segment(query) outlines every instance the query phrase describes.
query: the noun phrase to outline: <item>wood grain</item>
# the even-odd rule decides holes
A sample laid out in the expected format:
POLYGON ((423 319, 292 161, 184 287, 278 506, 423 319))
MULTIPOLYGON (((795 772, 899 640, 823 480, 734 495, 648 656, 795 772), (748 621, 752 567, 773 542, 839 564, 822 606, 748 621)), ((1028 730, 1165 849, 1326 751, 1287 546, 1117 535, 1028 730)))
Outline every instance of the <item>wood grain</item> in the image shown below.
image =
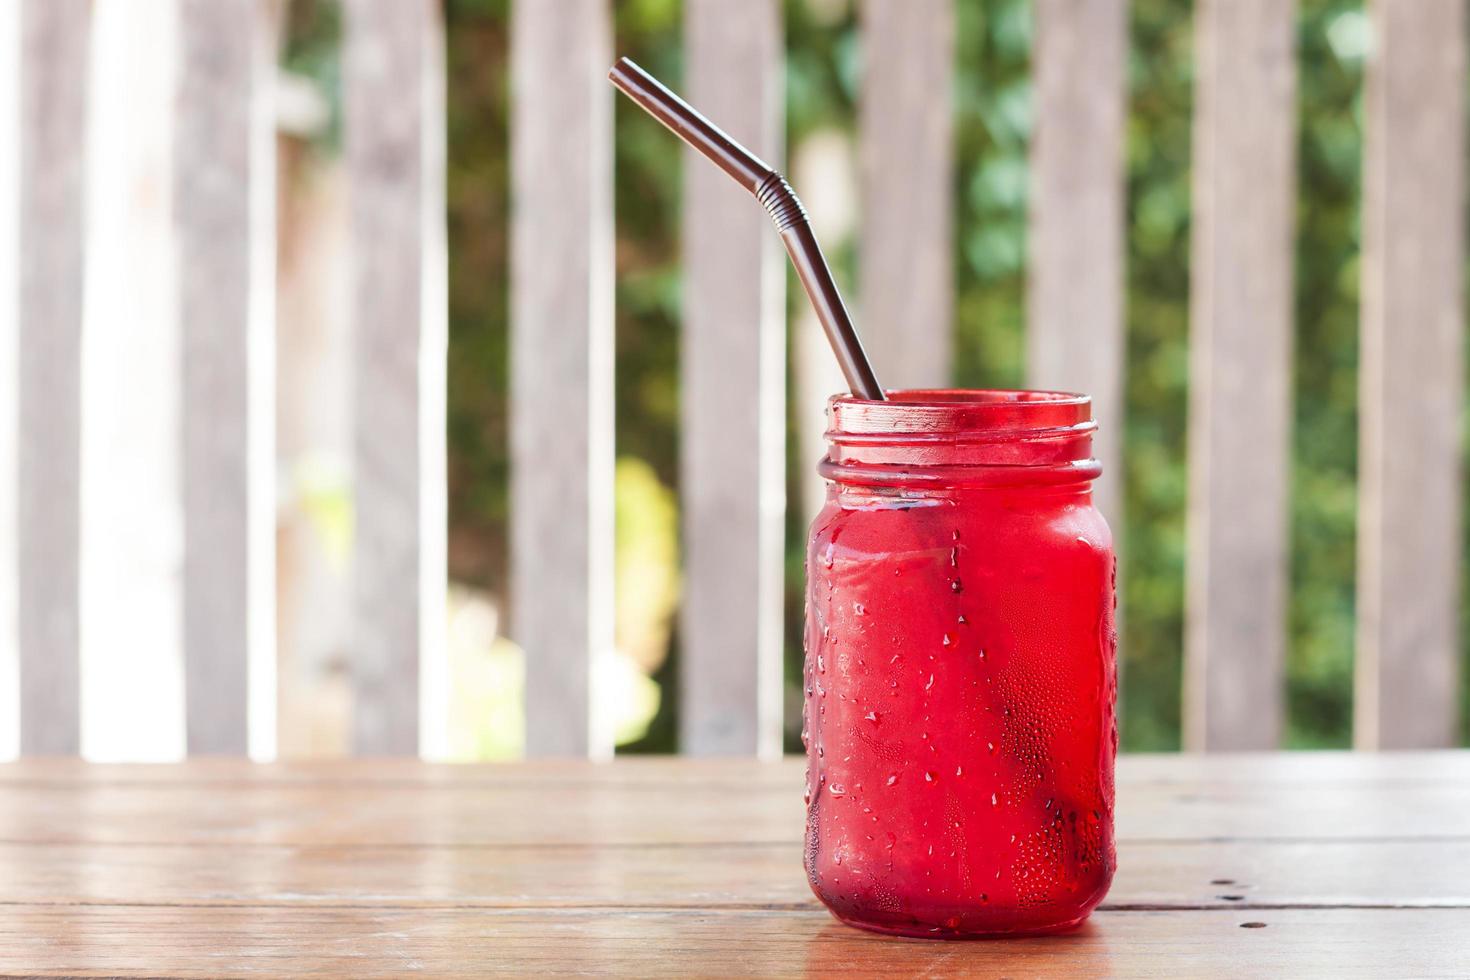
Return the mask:
POLYGON ((861 239, 858 247, 862 339, 881 382, 888 388, 948 387, 952 382, 953 330, 953 155, 952 88, 955 38, 953 0, 864 0, 860 8, 863 52, 859 121, 861 239))
MULTIPOLYGON (((778 755, 781 749, 783 545, 785 474, 785 262, 775 230, 751 196, 693 151, 685 151, 683 173, 684 324, 681 345, 681 486, 684 569, 680 665, 680 749, 691 755, 747 754, 778 755)), ((761 158, 780 160, 784 114, 784 73, 780 4, 772 0, 733 5, 717 0, 693 0, 685 6, 686 86, 688 99, 761 158)))
POLYGON ((867 974, 1079 976, 1397 975, 1461 977, 1470 966, 1470 893, 1463 876, 1470 852, 1463 814, 1470 803, 1470 752, 1432 754, 1124 757, 1119 766, 1120 869, 1105 904, 1082 929, 1065 937, 988 943, 929 943, 886 939, 838 925, 815 903, 801 871, 801 761, 662 759, 456 767, 397 760, 255 766, 237 760, 206 759, 175 766, 89 766, 75 761, 25 760, 0 770, 0 973, 83 975, 397 974, 498 975, 609 973, 644 976, 867 974))
POLYGON ((179 315, 183 339, 183 624, 187 746, 190 753, 246 754, 248 742, 249 663, 252 646, 264 645, 273 660, 274 623, 268 596, 272 595, 275 485, 273 469, 274 400, 269 367, 273 323, 262 309, 274 286, 256 238, 274 239, 268 209, 273 203, 272 133, 269 119, 260 111, 274 37, 256 0, 187 0, 179 8, 180 54, 175 122, 174 205, 178 242, 179 315))
POLYGON ((863 975, 870 976, 1020 975, 1037 977, 1311 975, 1353 978, 1462 976, 1469 968, 1470 909, 1406 910, 1151 911, 1099 913, 1070 936, 973 943, 938 943, 896 940, 854 930, 817 911, 743 910, 711 915, 679 910, 576 909, 566 911, 457 909, 423 911, 396 909, 57 907, 22 906, 0 916, 0 971, 34 974, 235 976, 245 972, 302 975, 398 976, 418 972, 449 976, 511 976, 601 973, 647 977, 863 975), (1240 928, 1246 922, 1264 922, 1264 928, 1240 928))
MULTIPOLYGON (((820 910, 801 870, 802 842, 585 847, 527 844, 474 847, 326 844, 241 846, 233 859, 199 859, 218 850, 207 844, 0 843, 0 904, 272 905, 443 908, 561 908, 605 906, 714 910, 757 906, 820 910)), ((1196 841, 1122 842, 1119 869, 1103 909, 1338 907, 1470 907, 1470 889, 1462 870, 1470 864, 1470 837, 1451 840, 1227 841, 1205 846, 1196 841)))
POLYGON ((1125 0, 1039 0, 1034 9, 1036 37, 1033 60, 1035 118, 1030 145, 1030 199, 1026 337, 1028 383, 1034 387, 1090 393, 1099 430, 1093 446, 1104 472, 1093 493, 1118 539, 1122 539, 1124 322, 1124 211, 1127 98, 1128 11, 1125 0))
POLYGON ((1197 8, 1191 299, 1188 544, 1185 653, 1184 740, 1187 748, 1213 750, 1275 749, 1282 735, 1288 557, 1286 516, 1289 461, 1295 151, 1295 4, 1284 0, 1207 0, 1197 8))
MULTIPOLYGON (((404 841, 443 848, 516 847, 530 842, 561 847, 799 844, 802 835, 801 760, 723 765, 681 759, 649 766, 559 767, 540 775, 523 766, 441 768, 403 778, 364 778, 375 766, 190 768, 191 778, 167 778, 167 768, 110 769, 59 778, 27 778, 22 770, 0 782, 0 841, 148 845, 237 846, 346 844, 385 847, 404 841)), ((1338 769, 1327 756, 1316 779, 1300 775, 1316 756, 1283 767, 1260 757, 1227 760, 1221 776, 1194 756, 1161 759, 1152 778, 1131 778, 1132 758, 1122 766, 1116 822, 1120 841, 1138 843, 1251 841, 1462 840, 1470 836, 1462 815, 1470 805, 1470 753, 1455 753, 1415 771, 1412 757, 1386 759, 1379 770, 1338 769)))
POLYGON ((444 255, 442 43, 439 4, 427 1, 354 0, 346 5, 344 83, 348 175, 351 180, 355 525, 353 564, 353 621, 354 745, 362 754, 414 754, 420 749, 421 660, 426 670, 442 663, 445 605, 444 428, 446 332, 446 271, 444 255))
POLYGON ((91 4, 86 0, 25 0, 20 4, 19 277, 16 503, 17 618, 21 702, 20 749, 23 754, 74 754, 79 750, 80 396, 86 98, 91 4))
POLYGON ((1464 320, 1463 310, 1465 122, 1465 5, 1455 0, 1377 0, 1370 4, 1376 41, 1367 71, 1361 330, 1357 645, 1353 741, 1360 748, 1441 747, 1457 743, 1460 598, 1464 320))
MULTIPOLYGON (((77 759, 23 759, 0 765, 0 788, 24 785, 85 790, 107 787, 361 787, 370 789, 538 787, 555 786, 649 788, 738 784, 748 788, 785 790, 800 783, 804 760, 790 755, 775 763, 735 757, 692 761, 673 756, 621 756, 614 765, 591 765, 572 759, 537 760, 536 764, 431 764, 397 757, 346 763, 339 760, 299 761, 253 764, 227 758, 199 758, 181 766, 84 763, 77 759)), ((1345 783, 1376 790, 1423 783, 1455 784, 1470 781, 1470 752, 1381 752, 1311 751, 1264 755, 1257 753, 1127 753, 1117 760, 1116 781, 1121 789, 1149 788, 1187 792, 1205 787, 1227 789, 1243 785, 1269 791, 1282 784, 1305 788, 1345 783)))
POLYGON ((516 0, 512 18, 512 184, 513 206, 511 273, 511 582, 510 635, 526 652, 527 752, 534 756, 605 756, 611 753, 611 731, 604 719, 593 720, 593 663, 612 649, 613 447, 613 397, 611 88, 605 78, 612 59, 607 0, 516 0))

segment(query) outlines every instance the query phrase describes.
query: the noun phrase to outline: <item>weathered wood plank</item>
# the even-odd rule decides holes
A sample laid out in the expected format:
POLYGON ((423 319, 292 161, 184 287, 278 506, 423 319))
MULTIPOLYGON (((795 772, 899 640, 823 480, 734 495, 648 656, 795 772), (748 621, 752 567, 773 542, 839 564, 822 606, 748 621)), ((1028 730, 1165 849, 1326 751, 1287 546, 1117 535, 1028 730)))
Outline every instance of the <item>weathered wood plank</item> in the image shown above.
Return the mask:
POLYGON ((527 754, 535 755, 607 755, 611 750, 610 728, 592 717, 592 664, 612 650, 612 520, 613 398, 611 89, 605 77, 612 60, 607 0, 517 0, 512 15, 512 115, 511 558, 511 635, 526 651, 527 754))
POLYGON ((1183 968, 1192 976, 1313 975, 1354 978, 1390 976, 1460 976, 1470 969, 1470 949, 1462 939, 1470 927, 1470 909, 1409 910, 1145 911, 1096 913, 1088 926, 1066 937, 1021 938, 991 943, 901 942, 841 925, 822 912, 749 909, 711 915, 679 910, 440 910, 293 908, 160 908, 143 906, 59 907, 21 906, 0 917, 0 970, 29 974, 63 974, 231 976, 260 971, 306 975, 400 976, 409 970, 447 976, 612 974, 645 977, 867 975, 1174 976, 1183 968))
POLYGON ((890 388, 946 387, 951 383, 953 318, 952 197, 952 90, 954 33, 953 0, 864 0, 861 9, 863 68, 859 121, 861 188, 860 292, 863 340, 882 382, 890 388))
POLYGON ((249 673, 252 647, 273 648, 274 630, 269 601, 273 571, 273 454, 274 406, 270 386, 271 319, 259 304, 270 304, 269 248, 262 254, 258 238, 273 239, 267 208, 272 207, 273 135, 260 88, 270 79, 268 53, 274 40, 258 0, 185 0, 179 7, 180 52, 174 156, 174 209, 178 242, 179 307, 183 340, 183 485, 184 535, 183 613, 187 746, 190 753, 244 754, 248 746, 249 673))
MULTIPOLYGON (((744 754, 777 755, 781 752, 783 535, 785 479, 785 267, 778 237, 749 195, 692 151, 686 151, 683 174, 684 331, 681 347, 681 489, 685 567, 681 657, 681 750, 692 755, 744 754)), ((734 6, 719 0, 691 0, 685 7, 686 86, 688 99, 759 156, 773 162, 781 157, 784 88, 781 11, 777 0, 765 0, 734 6)))
POLYGON ((1035 41, 1033 52, 1034 120, 1030 146, 1029 251, 1027 294, 1027 375, 1032 387, 1090 393, 1099 430, 1093 448, 1105 471, 1093 494, 1118 539, 1122 537, 1124 322, 1124 224, 1127 32, 1126 0, 1039 0, 1034 9, 1035 41))
MULTIPOLYGON (((652 767, 564 768, 559 773, 533 777, 514 767, 436 771, 430 779, 353 779, 354 767, 321 767, 317 779, 293 780, 250 769, 229 780, 123 782, 108 774, 66 781, 5 781, 0 840, 21 843, 175 844, 206 847, 280 845, 436 846, 445 848, 550 846, 580 848, 668 845, 800 844, 803 832, 802 761, 794 759, 765 769, 753 764, 711 768, 702 759, 652 767)), ((1373 779, 1347 768, 1335 778, 1300 776, 1311 764, 1277 771, 1269 758, 1242 759, 1218 769, 1189 758, 1163 767, 1146 780, 1120 779, 1117 829, 1122 843, 1308 842, 1470 840, 1463 816, 1470 803, 1469 756, 1461 753, 1403 779, 1388 772, 1399 760, 1386 758, 1373 779)))
MULTIPOLYGON (((621 787, 629 790, 730 785, 783 792, 800 786, 805 758, 786 755, 779 763, 738 756, 696 760, 675 756, 632 756, 619 759, 616 766, 592 765, 576 759, 539 760, 533 767, 516 763, 431 765, 403 758, 346 761, 338 759, 251 764, 227 757, 194 758, 181 765, 96 764, 74 759, 26 758, 0 766, 0 788, 25 784, 83 789, 121 788, 305 786, 458 789, 575 785, 590 788, 621 787)), ((1381 752, 1314 751, 1268 753, 1127 753, 1117 759, 1116 784, 1125 796, 1143 787, 1195 796, 1209 787, 1231 789, 1246 784, 1267 791, 1282 785, 1308 787, 1352 783, 1379 793, 1423 783, 1470 783, 1470 751, 1381 752)))
POLYGON ((1459 0, 1375 0, 1371 4, 1376 48, 1367 69, 1360 378, 1360 484, 1358 536, 1358 615, 1354 739, 1359 748, 1437 747, 1455 744, 1458 691, 1462 479, 1461 432, 1464 386, 1463 295, 1465 167, 1465 8, 1459 0))
POLYGON ((86 0, 24 0, 21 6, 20 260, 18 358, 17 534, 21 725, 21 752, 28 754, 71 754, 79 751, 80 397, 85 135, 85 101, 88 73, 90 5, 86 0))
POLYGON ((442 663, 446 581, 444 435, 446 329, 443 188, 442 28, 438 3, 353 0, 347 4, 344 93, 353 243, 355 535, 353 617, 354 745, 363 754, 413 754, 420 748, 420 668, 442 663))
POLYGON ((1184 740, 1189 748, 1213 750, 1274 748, 1282 734, 1287 577, 1287 496, 1289 473, 1293 207, 1295 180, 1295 3, 1280 0, 1208 0, 1197 7, 1191 303, 1188 542, 1184 740))
MULTIPOLYGON (((18 379, 19 249, 18 218, 20 123, 20 4, 0 5, 0 377, 18 379)), ((6 474, 0 480, 0 760, 14 759, 19 753, 20 724, 18 635, 16 622, 19 567, 17 552, 17 468, 18 400, 13 389, 9 397, 0 398, 0 473, 6 474)))
MULTIPOLYGON (((0 902, 8 907, 20 904, 121 904, 227 906, 243 905, 465 908, 679 907, 711 912, 756 904, 792 909, 820 909, 801 870, 803 842, 796 840, 775 843, 667 845, 604 848, 515 846, 447 849, 402 841, 383 847, 336 844, 251 846, 0 843, 0 902)), ((1118 872, 1102 908, 1261 908, 1289 906, 1470 908, 1470 889, 1462 870, 1470 864, 1470 839, 1404 841, 1122 842, 1118 872)))

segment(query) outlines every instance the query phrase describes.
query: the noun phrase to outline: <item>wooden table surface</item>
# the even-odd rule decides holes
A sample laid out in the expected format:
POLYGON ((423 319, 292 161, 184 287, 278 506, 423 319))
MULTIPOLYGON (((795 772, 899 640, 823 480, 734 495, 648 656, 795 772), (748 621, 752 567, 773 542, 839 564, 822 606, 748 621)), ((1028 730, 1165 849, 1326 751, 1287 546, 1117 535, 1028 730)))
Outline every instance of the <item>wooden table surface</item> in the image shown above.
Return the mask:
POLYGON ((610 973, 637 976, 859 974, 1059 976, 1470 976, 1470 752, 1401 755, 1137 756, 1120 759, 1118 790, 1119 871, 1107 901, 1082 929, 1064 937, 975 942, 888 939, 839 925, 813 900, 802 871, 801 762, 654 760, 463 768, 388 761, 264 766, 216 760, 147 768, 37 760, 0 768, 0 973, 210 975, 321 973, 353 975, 610 973))

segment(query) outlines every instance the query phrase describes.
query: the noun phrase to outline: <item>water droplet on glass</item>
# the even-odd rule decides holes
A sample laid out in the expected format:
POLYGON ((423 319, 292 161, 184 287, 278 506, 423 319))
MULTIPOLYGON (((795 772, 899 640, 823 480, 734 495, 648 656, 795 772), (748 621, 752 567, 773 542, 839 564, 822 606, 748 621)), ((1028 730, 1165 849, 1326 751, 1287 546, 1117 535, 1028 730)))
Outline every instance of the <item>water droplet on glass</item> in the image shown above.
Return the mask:
POLYGON ((855 602, 853 605, 854 614, 861 616, 865 614, 865 608, 862 603, 855 602))
POLYGON ((879 717, 877 713, 873 711, 869 711, 864 715, 864 719, 876 724, 879 722, 879 717))
POLYGON ((963 592, 963 586, 960 580, 957 578, 950 581, 950 587, 952 592, 957 594, 963 592))
POLYGON ((935 678, 932 672, 929 676, 928 681, 925 686, 925 690, 929 690, 933 687, 935 678))
POLYGON ((828 788, 828 790, 831 795, 840 797, 844 795, 846 791, 844 785, 839 783, 832 783, 828 788))
POLYGON ((979 659, 983 660, 987 659, 987 655, 985 650, 982 648, 978 651, 979 659))
POLYGON ((952 532, 952 540, 956 541, 960 540, 960 533, 958 529, 954 529, 952 532))
POLYGON ((998 800, 997 795, 993 792, 991 795, 991 802, 992 806, 998 806, 998 800))
POLYGON ((937 780, 937 776, 934 772, 930 771, 926 771, 924 775, 925 777, 925 781, 931 783, 935 782, 937 780))
POLYGON ((963 613, 958 615, 957 620, 958 624, 967 624, 967 620, 963 613))
POLYGON ((895 785, 898 779, 898 775, 895 773, 887 777, 886 784, 887 786, 891 786, 895 785))
POLYGON ((955 775, 958 777, 962 776, 962 767, 958 766, 957 765, 955 775))
POLYGON ((987 748, 989 753, 993 755, 996 750, 996 748, 993 742, 987 742, 987 748))
POLYGON ((944 633, 942 636, 942 644, 944 647, 948 647, 952 645, 954 640, 950 633, 944 633))

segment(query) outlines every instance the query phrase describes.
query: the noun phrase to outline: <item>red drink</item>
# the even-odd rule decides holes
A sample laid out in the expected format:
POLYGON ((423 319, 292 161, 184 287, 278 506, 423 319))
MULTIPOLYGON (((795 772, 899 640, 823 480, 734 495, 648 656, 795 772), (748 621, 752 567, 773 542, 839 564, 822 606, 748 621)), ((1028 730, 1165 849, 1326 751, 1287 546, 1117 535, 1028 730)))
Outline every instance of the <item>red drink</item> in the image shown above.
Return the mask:
POLYGON ((907 391, 879 403, 839 395, 830 404, 829 454, 819 467, 829 482, 826 506, 814 521, 808 550, 804 736, 809 760, 806 868, 814 892, 840 920, 865 928, 916 936, 956 937, 1057 931, 1079 923, 1103 899, 1115 870, 1113 765, 1116 749, 1115 568, 1110 531, 1091 501, 1091 482, 1101 470, 1092 456, 1090 398, 1047 392, 907 391))

